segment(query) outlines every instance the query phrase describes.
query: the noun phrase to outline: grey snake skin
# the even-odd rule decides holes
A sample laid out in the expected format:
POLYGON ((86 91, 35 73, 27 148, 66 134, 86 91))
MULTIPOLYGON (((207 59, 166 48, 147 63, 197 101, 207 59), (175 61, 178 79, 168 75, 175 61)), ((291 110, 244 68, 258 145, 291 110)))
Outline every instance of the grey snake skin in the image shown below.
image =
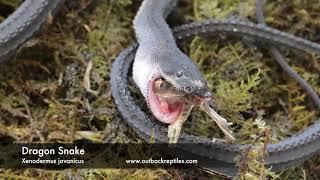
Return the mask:
MULTIPOLYGON (((192 23, 180 26, 173 29, 174 38, 179 41, 195 36, 214 35, 221 33, 229 35, 241 36, 246 36, 273 46, 282 46, 297 50, 304 52, 315 53, 320 53, 320 45, 284 32, 259 24, 237 20, 209 20, 202 22, 192 23)), ((113 64, 110 76, 111 76, 112 94, 116 105, 122 116, 141 138, 148 142, 152 139, 159 143, 164 143, 168 142, 167 133, 167 128, 156 123, 145 114, 134 100, 128 88, 128 74, 131 70, 132 64, 138 44, 134 43, 120 53, 113 64)), ((292 166, 300 164, 320 151, 320 119, 312 125, 305 129, 301 132, 280 141, 274 144, 269 144, 267 148, 268 156, 266 159, 266 165, 276 171, 280 171, 292 166)), ((181 146, 181 150, 189 153, 199 159, 203 159, 209 163, 214 162, 214 165, 206 166, 206 163, 198 165, 205 169, 229 177, 237 176, 239 170, 236 165, 235 158, 240 155, 242 151, 248 145, 234 144, 230 144, 219 140, 212 142, 212 140, 205 137, 200 137, 181 133, 178 143, 194 143, 198 144, 192 148, 185 148, 185 146, 181 146)))
MULTIPOLYGON (((320 53, 320 45, 277 30, 266 26, 262 24, 257 24, 235 20, 229 20, 221 21, 211 20, 198 23, 187 24, 173 29, 174 37, 179 41, 198 35, 202 35, 223 33, 231 35, 242 36, 247 36, 274 46, 282 46, 306 52, 320 53)), ((168 141, 166 128, 157 124, 146 115, 135 102, 128 88, 128 76, 138 44, 134 44, 121 52, 113 64, 110 76, 111 76, 112 94, 119 111, 128 124, 137 132, 139 136, 148 141, 153 138, 160 143, 165 143, 168 141)), ((50 13, 54 14, 63 2, 63 0, 25 0, 21 6, 0 25, 0 62, 5 61, 15 53, 18 48, 40 29, 41 25, 45 23, 50 13)), ((294 135, 275 144, 270 144, 267 149, 269 155, 266 160, 266 164, 274 170, 281 170, 299 164, 319 151, 320 147, 320 119, 303 131, 294 135)), ((214 166, 206 167, 206 164, 200 166, 216 173, 230 177, 237 175, 238 171, 234 158, 240 154, 242 150, 247 145, 233 144, 229 144, 218 140, 213 143, 211 139, 185 134, 181 134, 179 141, 181 143, 196 143, 199 145, 192 149, 188 148, 183 149, 199 159, 204 159, 209 162, 214 162, 214 166)))
POLYGON ((41 27, 47 20, 49 16, 55 14, 60 6, 64 0, 25 0, 16 11, 7 18, 0 25, 0 62, 4 61, 11 57, 21 45, 25 42, 38 31, 39 31, 41 27))

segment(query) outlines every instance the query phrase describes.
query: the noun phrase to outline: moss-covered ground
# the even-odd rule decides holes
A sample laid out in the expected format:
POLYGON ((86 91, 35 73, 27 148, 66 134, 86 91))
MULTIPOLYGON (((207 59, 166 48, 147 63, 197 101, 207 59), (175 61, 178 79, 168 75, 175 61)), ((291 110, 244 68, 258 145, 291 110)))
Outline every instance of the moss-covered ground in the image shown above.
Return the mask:
MULTIPOLYGON (((127 0, 81 0, 77 1, 67 1, 58 15, 44 27, 42 31, 19 49, 18 55, 6 63, 0 65, 0 134, 17 142, 72 142, 78 139, 85 139, 95 142, 141 142, 140 138, 126 125, 117 111, 111 97, 109 75, 111 65, 118 53, 135 40, 132 25, 132 20, 141 1, 127 0), (92 62, 93 67, 88 81, 85 71, 92 62)), ((215 108, 222 115, 234 123, 232 127, 238 143, 251 143, 258 146, 258 149, 251 149, 238 160, 243 170, 241 179, 259 179, 263 174, 269 179, 320 179, 320 158, 316 157, 302 165, 277 174, 265 170, 261 171, 265 143, 277 141, 303 129, 319 118, 320 114, 307 95, 297 83, 280 69, 268 52, 267 45, 255 50, 251 40, 244 37, 242 39, 222 36, 198 37, 180 44, 182 49, 197 63, 204 74, 214 95, 215 108)), ((37 169, 14 170, 10 169, 0 169, 1 178, 24 179, 42 178, 49 179, 81 178, 134 179, 185 179, 201 177, 212 179, 222 178, 199 170, 167 169, 70 169, 62 171, 52 171, 37 169)), ((267 0, 264 8, 268 25, 276 28, 320 43, 320 0, 267 0)), ((255 21, 255 0, 182 0, 170 19, 172 24, 180 24, 184 22, 199 21, 209 18, 237 18, 255 21), (171 21, 178 18, 177 22, 171 21)), ((291 67, 304 77, 320 95, 320 56, 281 49, 291 67)), ((199 109, 195 109, 184 127, 183 131, 212 138, 222 136, 214 122, 199 109)), ((0 0, 0 5, 12 11, 22 1, 16 0, 0 0)), ((0 17, 0 22, 9 14, 3 13, 0 17)))

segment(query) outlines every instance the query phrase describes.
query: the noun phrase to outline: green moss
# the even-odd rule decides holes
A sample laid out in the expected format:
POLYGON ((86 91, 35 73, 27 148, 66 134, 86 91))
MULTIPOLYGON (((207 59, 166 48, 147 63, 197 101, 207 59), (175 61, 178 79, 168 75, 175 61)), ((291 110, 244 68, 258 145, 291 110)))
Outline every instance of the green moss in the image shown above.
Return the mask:
MULTIPOLYGON (((247 143, 252 142, 252 135, 258 133, 259 131, 255 123, 256 118, 263 118, 270 127, 278 127, 276 128, 271 128, 270 141, 277 141, 305 128, 319 117, 319 113, 310 104, 310 100, 306 94, 296 82, 290 78, 284 73, 279 73, 279 68, 272 58, 263 50, 259 52, 250 49, 242 45, 241 43, 225 42, 226 38, 223 36, 213 38, 209 38, 203 39, 198 37, 194 38, 189 48, 190 55, 201 68, 214 94, 214 100, 216 104, 216 108, 223 116, 236 123, 233 127, 238 142, 247 143), (252 83, 247 79, 254 76, 255 72, 260 72, 259 77, 252 83), (247 89, 242 87, 247 85, 247 89)), ((293 2, 267 2, 266 10, 267 12, 267 21, 273 26, 292 33, 312 39, 316 33, 318 25, 316 15, 305 10, 309 9, 314 12, 316 8, 319 9, 317 1, 315 7, 310 7, 310 3, 298 0, 293 2), (284 9, 290 13, 283 14, 284 9), (301 7, 306 8, 301 10, 301 7)), ((243 16, 238 8, 242 6, 238 2, 198 1, 194 1, 194 20, 201 20, 207 18, 224 18, 234 13, 238 13, 242 18, 247 17, 254 18, 254 8, 248 8, 255 4, 249 0, 246 5, 248 12, 243 16), (224 3, 229 4, 224 9, 224 3)), ((290 65, 310 83, 318 93, 319 91, 319 70, 318 61, 319 57, 314 55, 308 55, 306 59, 293 53, 283 52, 289 60, 290 65)), ((218 137, 222 135, 218 128, 214 126, 212 121, 203 113, 194 111, 190 119, 187 123, 185 131, 191 133, 198 135, 204 135, 210 137, 218 137)), ((243 174, 244 179, 257 179, 256 173, 250 171, 258 171, 257 155, 261 152, 257 149, 251 154, 252 158, 249 162, 253 167, 249 172, 243 174)), ((290 170, 281 174, 281 180, 284 176, 288 179, 296 175, 289 176, 290 170)), ((271 176, 275 178, 278 176, 271 176)))
POLYGON ((251 134, 251 140, 252 141, 248 142, 249 146, 243 150, 242 156, 237 157, 238 164, 240 171, 240 175, 237 179, 278 179, 280 176, 265 167, 265 157, 267 156, 267 152, 266 148, 268 143, 270 143, 270 127, 266 126, 266 124, 261 118, 257 118, 252 124, 256 125, 258 131, 253 131, 251 134))
POLYGON ((200 20, 213 18, 218 19, 228 18, 234 14, 237 14, 241 16, 239 17, 245 18, 252 14, 255 6, 255 1, 251 0, 246 0, 242 1, 238 0, 227 0, 223 1, 215 0, 194 0, 193 3, 193 11, 194 15, 192 19, 196 20, 200 20))
MULTIPOLYGON (((102 142, 107 133, 112 133, 115 120, 121 119, 112 100, 109 81, 109 74, 112 63, 120 51, 133 41, 132 19, 135 13, 137 3, 131 0, 109 1, 93 1, 83 0, 66 7, 50 26, 45 27, 41 34, 30 41, 21 50, 15 61, 0 65, 0 132, 19 142, 50 142, 57 139, 62 142, 71 142, 79 138, 102 142), (83 85, 84 72, 90 59, 94 63, 90 78, 91 88, 99 92, 97 96, 88 96, 83 85), (64 78, 67 74, 65 69, 75 62, 79 67, 78 73, 74 74, 75 85, 64 87, 64 78), (71 96, 66 98, 66 91, 70 91, 71 96)), ((239 143, 251 143, 256 147, 248 151, 247 170, 242 173, 242 179, 254 179, 259 178, 264 141, 269 137, 270 143, 285 138, 311 124, 320 114, 311 104, 310 99, 296 82, 284 74, 265 49, 253 50, 234 38, 222 36, 196 37, 184 46, 184 50, 198 65, 208 81, 210 90, 214 93, 213 99, 218 112, 234 123, 232 128, 239 143), (261 135, 266 126, 271 128, 269 136, 261 135), (262 122, 262 118, 267 124, 262 126, 262 122)), ((0 177, 28 179, 32 177, 62 179, 69 177, 121 179, 165 179, 186 177, 191 173, 193 177, 202 177, 218 178, 203 172, 173 169, 91 169, 52 171, 34 169, 16 170, 1 169, 0 177)), ((318 36, 320 2, 315 0, 306 1, 300 0, 271 1, 267 0, 265 8, 267 23, 276 28, 310 39, 314 39, 318 36)), ((254 19, 254 0, 241 1, 196 0, 186 1, 184 9, 189 11, 184 15, 193 22, 209 18, 227 18, 234 15, 243 19, 254 19)), ((320 93, 319 55, 298 55, 293 52, 283 51, 291 66, 299 73, 320 93)), ((211 137, 224 137, 216 125, 209 117, 198 109, 194 109, 183 129, 185 132, 211 137)), ((286 179, 319 177, 315 170, 319 163, 318 157, 304 165, 281 173, 279 179, 286 179)), ((140 141, 132 131, 121 127, 113 141, 118 142, 135 142, 140 141)), ((17 8, 19 1, 4 1, 0 2, 17 8)), ((267 170, 262 171, 269 179, 278 177, 267 170)), ((137 92, 135 88, 131 87, 133 92, 137 92)), ((142 97, 135 93, 135 97, 142 97)))
POLYGON ((216 102, 218 107, 222 107, 221 110, 229 114, 233 113, 237 112, 236 113, 250 109, 252 106, 250 103, 253 96, 250 90, 255 87, 259 85, 259 81, 260 77, 259 78, 260 71, 258 70, 256 74, 249 76, 246 81, 242 80, 240 82, 234 81, 226 81, 220 80, 219 84, 217 85, 215 94, 216 98, 216 102))

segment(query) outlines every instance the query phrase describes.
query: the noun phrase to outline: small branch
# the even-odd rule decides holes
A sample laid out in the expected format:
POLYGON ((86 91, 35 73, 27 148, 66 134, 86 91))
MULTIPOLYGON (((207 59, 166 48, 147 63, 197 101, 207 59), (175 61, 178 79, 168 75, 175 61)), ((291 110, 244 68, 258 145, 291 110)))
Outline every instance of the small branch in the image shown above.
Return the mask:
POLYGON ((91 60, 88 63, 85 73, 84 78, 84 86, 87 92, 88 92, 96 96, 98 95, 98 91, 91 90, 90 79, 90 75, 92 68, 93 64, 91 60))

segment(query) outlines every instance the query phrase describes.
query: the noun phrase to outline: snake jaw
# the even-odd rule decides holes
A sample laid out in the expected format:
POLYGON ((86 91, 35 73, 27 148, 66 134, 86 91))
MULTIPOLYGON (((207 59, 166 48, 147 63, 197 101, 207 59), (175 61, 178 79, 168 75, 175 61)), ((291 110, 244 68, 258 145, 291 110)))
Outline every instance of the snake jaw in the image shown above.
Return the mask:
POLYGON ((176 83, 172 83, 170 79, 163 78, 162 74, 155 73, 148 82, 146 93, 146 97, 148 106, 154 116, 160 121, 164 123, 172 125, 176 123, 182 119, 186 111, 189 111, 188 107, 190 104, 198 106, 202 105, 206 100, 208 98, 203 96, 194 94, 195 95, 187 95, 184 91, 180 89, 175 86, 176 83), (162 79, 163 79, 169 83, 171 87, 170 89, 165 89, 165 91, 161 93, 157 90, 154 90, 159 88, 158 85, 154 85, 162 79))
POLYGON ((167 124, 171 124, 175 122, 183 111, 185 106, 183 101, 178 100, 173 100, 167 101, 169 100, 162 99, 155 94, 154 89, 154 81, 160 77, 154 77, 149 81, 148 88, 147 101, 149 108, 154 116, 160 121, 167 124))

